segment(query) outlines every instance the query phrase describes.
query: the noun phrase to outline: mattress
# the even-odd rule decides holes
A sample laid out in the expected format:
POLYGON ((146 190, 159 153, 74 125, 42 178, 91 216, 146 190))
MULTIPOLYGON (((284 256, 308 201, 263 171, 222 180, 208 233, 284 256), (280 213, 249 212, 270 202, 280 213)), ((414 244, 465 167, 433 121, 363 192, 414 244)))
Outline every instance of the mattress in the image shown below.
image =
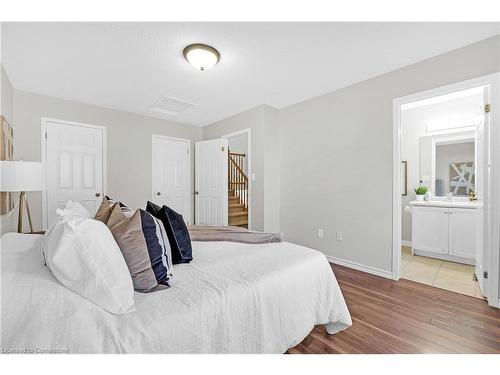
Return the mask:
POLYGON ((282 353, 301 342, 317 324, 326 324, 327 331, 333 334, 352 325, 349 312, 331 267, 322 253, 308 248, 286 242, 254 245, 225 242, 193 242, 193 261, 189 264, 175 265, 171 288, 147 294, 135 293, 136 311, 123 315, 110 314, 61 285, 44 264, 40 249, 43 236, 9 233, 1 238, 1 347, 4 352, 97 353, 282 353))

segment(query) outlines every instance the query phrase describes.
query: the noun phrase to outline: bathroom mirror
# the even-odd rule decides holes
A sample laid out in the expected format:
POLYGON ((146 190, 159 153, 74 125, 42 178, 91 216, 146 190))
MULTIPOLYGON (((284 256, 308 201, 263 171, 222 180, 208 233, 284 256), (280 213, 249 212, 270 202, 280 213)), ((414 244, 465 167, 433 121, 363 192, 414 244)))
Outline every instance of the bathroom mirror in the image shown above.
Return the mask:
POLYGON ((434 196, 446 196, 449 192, 456 196, 468 196, 470 192, 476 192, 476 163, 475 132, 461 132, 453 134, 444 134, 420 137, 420 178, 423 185, 428 187, 434 196))
POLYGON ((436 143, 435 148, 435 162, 434 191, 436 196, 446 196, 449 192, 456 196, 468 196, 470 192, 475 192, 475 143, 473 139, 468 141, 436 143))

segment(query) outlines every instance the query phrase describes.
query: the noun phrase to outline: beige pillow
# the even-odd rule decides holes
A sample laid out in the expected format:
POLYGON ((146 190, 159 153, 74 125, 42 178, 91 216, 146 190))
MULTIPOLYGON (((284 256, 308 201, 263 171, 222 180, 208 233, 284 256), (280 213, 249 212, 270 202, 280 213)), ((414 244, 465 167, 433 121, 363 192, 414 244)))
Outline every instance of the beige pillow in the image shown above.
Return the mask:
POLYGON ((117 203, 112 206, 112 207, 110 215, 106 223, 106 224, 110 229, 117 224, 126 219, 131 217, 133 215, 126 216, 119 204, 117 203))
POLYGON ((94 219, 98 220, 106 224, 109 219, 109 218, 112 213, 113 208, 117 205, 117 203, 111 202, 108 200, 106 196, 105 196, 102 201, 100 206, 97 211, 94 217, 94 219))

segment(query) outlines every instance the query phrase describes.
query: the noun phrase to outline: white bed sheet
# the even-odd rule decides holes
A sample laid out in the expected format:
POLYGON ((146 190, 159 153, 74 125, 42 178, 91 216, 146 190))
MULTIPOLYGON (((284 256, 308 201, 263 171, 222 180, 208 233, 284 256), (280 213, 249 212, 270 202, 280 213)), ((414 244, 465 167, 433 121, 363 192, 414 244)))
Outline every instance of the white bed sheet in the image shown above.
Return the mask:
POLYGON ((27 348, 44 351, 51 350, 76 353, 282 353, 305 338, 316 324, 327 324, 328 333, 334 333, 351 326, 351 318, 335 277, 324 255, 317 251, 286 242, 273 244, 253 245, 224 242, 193 242, 193 261, 189 264, 175 265, 171 289, 145 294, 135 293, 136 312, 119 316, 110 314, 61 285, 44 265, 40 250, 42 236, 8 233, 1 238, 2 273, 1 278, 1 347, 5 351, 27 348))

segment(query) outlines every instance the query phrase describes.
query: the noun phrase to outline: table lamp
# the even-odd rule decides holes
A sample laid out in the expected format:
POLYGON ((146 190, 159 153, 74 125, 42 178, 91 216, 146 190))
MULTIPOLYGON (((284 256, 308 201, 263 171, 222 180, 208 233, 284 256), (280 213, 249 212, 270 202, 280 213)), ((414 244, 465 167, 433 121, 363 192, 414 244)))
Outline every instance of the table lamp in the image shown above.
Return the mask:
POLYGON ((32 223, 26 195, 27 191, 42 191, 43 172, 43 164, 39 162, 9 161, 0 161, 0 169, 1 173, 0 188, 0 192, 20 192, 19 203, 18 232, 22 234, 23 224, 23 213, 24 203, 26 206, 27 214, 31 232, 33 232, 32 223))

